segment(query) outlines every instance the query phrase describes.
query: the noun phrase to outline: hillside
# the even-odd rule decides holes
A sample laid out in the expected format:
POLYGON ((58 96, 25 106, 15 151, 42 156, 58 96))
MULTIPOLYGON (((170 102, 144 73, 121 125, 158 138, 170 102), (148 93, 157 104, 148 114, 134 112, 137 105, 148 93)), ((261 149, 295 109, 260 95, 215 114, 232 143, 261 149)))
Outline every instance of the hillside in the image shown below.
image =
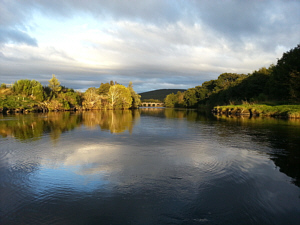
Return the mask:
POLYGON ((141 100, 143 101, 145 99, 157 99, 161 101, 164 101, 164 98, 168 95, 174 93, 175 95, 178 91, 182 92, 187 91, 184 89, 161 89, 157 90, 151 91, 140 93, 138 94, 141 95, 141 100))

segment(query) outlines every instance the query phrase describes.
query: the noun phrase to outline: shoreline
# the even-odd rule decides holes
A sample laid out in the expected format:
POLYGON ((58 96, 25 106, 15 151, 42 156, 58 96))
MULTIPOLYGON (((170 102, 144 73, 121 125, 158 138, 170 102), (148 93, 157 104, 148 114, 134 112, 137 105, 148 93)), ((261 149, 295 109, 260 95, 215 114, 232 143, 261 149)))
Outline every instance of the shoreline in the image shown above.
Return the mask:
POLYGON ((214 114, 223 114, 227 115, 244 116, 259 116, 268 117, 287 118, 300 119, 300 105, 277 105, 273 106, 262 104, 245 104, 243 105, 235 105, 217 106, 213 107, 212 112, 214 114))

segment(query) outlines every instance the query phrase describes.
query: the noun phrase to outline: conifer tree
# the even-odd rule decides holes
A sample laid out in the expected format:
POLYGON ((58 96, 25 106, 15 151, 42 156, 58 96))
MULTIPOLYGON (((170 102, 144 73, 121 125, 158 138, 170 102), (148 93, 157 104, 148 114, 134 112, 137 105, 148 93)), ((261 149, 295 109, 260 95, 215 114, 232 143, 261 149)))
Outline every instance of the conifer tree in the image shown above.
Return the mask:
POLYGON ((60 86, 60 82, 58 80, 55 76, 56 75, 52 74, 52 77, 49 81, 49 85, 48 85, 52 91, 56 94, 61 91, 62 87, 60 86))

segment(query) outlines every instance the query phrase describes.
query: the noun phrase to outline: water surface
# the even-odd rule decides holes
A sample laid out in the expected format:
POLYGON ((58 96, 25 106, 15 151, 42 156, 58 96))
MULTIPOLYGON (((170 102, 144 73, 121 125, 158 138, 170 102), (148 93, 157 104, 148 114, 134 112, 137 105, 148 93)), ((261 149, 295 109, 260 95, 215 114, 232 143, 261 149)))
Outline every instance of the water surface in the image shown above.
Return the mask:
POLYGON ((233 118, 204 116, 195 111, 145 108, 133 111, 96 111, 77 113, 56 113, 0 116, 0 224, 300 224, 300 151, 300 121, 262 118, 233 118))

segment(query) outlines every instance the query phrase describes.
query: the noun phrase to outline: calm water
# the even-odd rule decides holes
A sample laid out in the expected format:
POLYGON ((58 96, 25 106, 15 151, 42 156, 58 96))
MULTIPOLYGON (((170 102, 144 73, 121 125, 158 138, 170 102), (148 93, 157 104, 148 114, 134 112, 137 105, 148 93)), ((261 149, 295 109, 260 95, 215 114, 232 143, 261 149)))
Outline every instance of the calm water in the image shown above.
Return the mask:
POLYGON ((152 224, 300 224, 300 121, 254 118, 233 118, 205 116, 193 111, 181 111, 147 108, 134 111, 121 111, 70 113, 56 113, 0 116, 0 224, 152 224))

